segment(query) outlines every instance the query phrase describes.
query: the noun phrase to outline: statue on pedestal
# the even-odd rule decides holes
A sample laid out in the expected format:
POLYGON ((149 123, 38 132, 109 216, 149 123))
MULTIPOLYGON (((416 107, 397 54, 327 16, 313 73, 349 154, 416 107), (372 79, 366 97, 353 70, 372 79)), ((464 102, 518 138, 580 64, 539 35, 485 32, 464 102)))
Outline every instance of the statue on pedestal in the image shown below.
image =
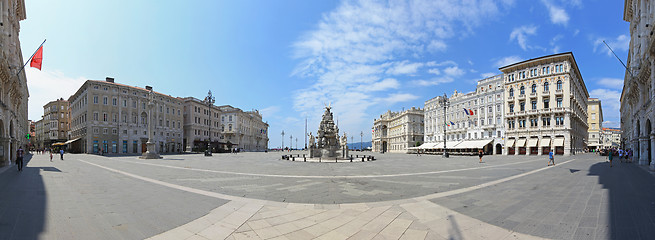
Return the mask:
MULTIPOLYGON (((331 111, 331 106, 326 106, 325 111, 323 115, 318 129, 317 136, 317 142, 314 148, 310 148, 310 157, 322 157, 326 158, 331 157, 339 157, 339 155, 344 156, 347 155, 347 148, 345 148, 341 145, 339 140, 338 129, 335 124, 333 119, 333 115, 331 111), (343 154, 339 154, 338 151, 343 149, 346 151, 341 151, 343 154)), ((310 135, 310 144, 313 142, 312 139, 313 136, 310 135)))

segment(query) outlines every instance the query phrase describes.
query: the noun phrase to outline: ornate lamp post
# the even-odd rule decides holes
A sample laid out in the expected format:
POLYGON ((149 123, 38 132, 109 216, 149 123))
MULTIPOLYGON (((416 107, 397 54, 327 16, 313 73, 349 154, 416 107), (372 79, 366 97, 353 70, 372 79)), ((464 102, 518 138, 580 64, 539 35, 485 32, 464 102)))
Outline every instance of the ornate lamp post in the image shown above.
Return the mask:
POLYGON ((290 135, 290 142, 289 140, 290 144, 289 148, 290 152, 293 147, 293 137, 294 136, 290 135))
POLYGON ((282 143, 281 150, 284 150, 284 134, 285 136, 284 129, 281 133, 282 137, 282 143))
POLYGON ((207 149, 205 152, 205 156, 212 156, 211 137, 211 108, 215 102, 215 97, 212 96, 212 94, 211 89, 208 93, 208 96, 205 97, 204 102, 208 105, 209 123, 209 133, 208 131, 209 136, 209 140, 207 145, 207 149))
POLYGON ((149 100, 147 105, 148 109, 148 117, 147 121, 148 129, 148 140, 146 144, 147 146, 147 151, 139 158, 146 159, 157 159, 161 158, 157 152, 156 151, 156 147, 154 141, 153 143, 154 139, 153 133, 154 135, 153 126, 154 124, 152 120, 152 114, 154 107, 154 99, 155 95, 152 89, 151 87, 148 96, 149 100))
POLYGON ((360 151, 363 151, 363 131, 361 131, 360 134, 360 151))
POLYGON ((443 106, 444 110, 443 109, 444 117, 444 123, 443 127, 444 131, 444 150, 443 157, 447 158, 449 157, 447 152, 446 143, 446 138, 447 140, 446 133, 446 111, 449 104, 449 102, 446 94, 444 92, 444 95, 442 99, 440 99, 440 104, 443 106))

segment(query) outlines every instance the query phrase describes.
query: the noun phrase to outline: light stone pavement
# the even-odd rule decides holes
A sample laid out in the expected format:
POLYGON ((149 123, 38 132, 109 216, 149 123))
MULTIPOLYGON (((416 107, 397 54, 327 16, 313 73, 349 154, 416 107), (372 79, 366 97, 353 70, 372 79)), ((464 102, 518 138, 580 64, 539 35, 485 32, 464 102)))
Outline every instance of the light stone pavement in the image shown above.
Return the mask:
POLYGON ((558 158, 557 167, 546 167, 545 156, 484 156, 485 163, 478 163, 477 157, 455 157, 444 159, 438 156, 397 154, 375 154, 378 161, 345 163, 309 163, 280 160, 281 153, 241 153, 237 154, 218 154, 212 157, 190 154, 165 156, 159 160, 141 160, 134 157, 104 157, 92 155, 66 155, 66 160, 49 162, 44 155, 35 155, 23 173, 17 173, 14 168, 0 170, 0 187, 3 193, 0 197, 0 239, 258 239, 572 239, 646 239, 653 234, 655 210, 654 177, 634 164, 616 164, 611 170, 602 157, 590 154, 558 158))

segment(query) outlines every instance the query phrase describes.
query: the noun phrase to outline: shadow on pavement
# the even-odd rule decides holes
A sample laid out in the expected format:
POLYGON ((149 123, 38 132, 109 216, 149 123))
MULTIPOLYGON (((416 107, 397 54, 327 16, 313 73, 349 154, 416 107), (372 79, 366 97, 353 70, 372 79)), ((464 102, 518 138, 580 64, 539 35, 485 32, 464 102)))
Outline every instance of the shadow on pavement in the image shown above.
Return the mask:
MULTIPOLYGON (((25 166, 22 172, 18 172, 15 165, 0 175, 0 239, 38 239, 40 234, 44 231, 46 202, 46 190, 40 172, 42 168, 30 167, 29 163, 32 158, 32 154, 26 154, 24 160, 25 166)), ((44 171, 59 171, 57 168, 49 169, 44 171)))
POLYGON ((589 175, 594 175, 598 176, 599 182, 603 187, 609 191, 608 201, 607 205, 601 205, 601 208, 607 209, 607 215, 610 224, 609 229, 609 235, 611 239, 653 239, 655 236, 655 177, 639 168, 637 165, 625 163, 619 163, 610 168, 608 162, 603 162, 592 165, 589 170, 589 175))

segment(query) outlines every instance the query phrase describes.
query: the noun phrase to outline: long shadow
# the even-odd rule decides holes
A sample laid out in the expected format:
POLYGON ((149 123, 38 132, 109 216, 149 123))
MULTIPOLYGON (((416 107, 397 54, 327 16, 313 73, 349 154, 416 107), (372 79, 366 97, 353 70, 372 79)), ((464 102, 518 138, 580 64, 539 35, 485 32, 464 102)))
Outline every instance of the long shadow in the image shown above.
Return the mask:
MULTIPOLYGON (((634 164, 622 163, 615 163, 611 169, 608 162, 593 164, 589 170, 589 175, 595 175, 599 177, 599 182, 604 188, 609 190, 608 203, 601 205, 601 213, 606 208, 609 222, 609 233, 606 235, 612 239, 655 239, 655 177, 634 164)), ((596 235, 597 239, 603 237, 596 235)))
MULTIPOLYGON (((46 219, 45 212, 47 206, 46 191, 43 180, 40 174, 40 168, 36 167, 30 167, 29 163, 32 159, 32 154, 26 154, 24 160, 25 166, 22 172, 17 172, 17 165, 11 165, 11 168, 0 174, 0 239, 38 239, 40 234, 45 230, 44 228, 46 219)), ((43 169, 46 171, 60 171, 57 169, 43 169)))

